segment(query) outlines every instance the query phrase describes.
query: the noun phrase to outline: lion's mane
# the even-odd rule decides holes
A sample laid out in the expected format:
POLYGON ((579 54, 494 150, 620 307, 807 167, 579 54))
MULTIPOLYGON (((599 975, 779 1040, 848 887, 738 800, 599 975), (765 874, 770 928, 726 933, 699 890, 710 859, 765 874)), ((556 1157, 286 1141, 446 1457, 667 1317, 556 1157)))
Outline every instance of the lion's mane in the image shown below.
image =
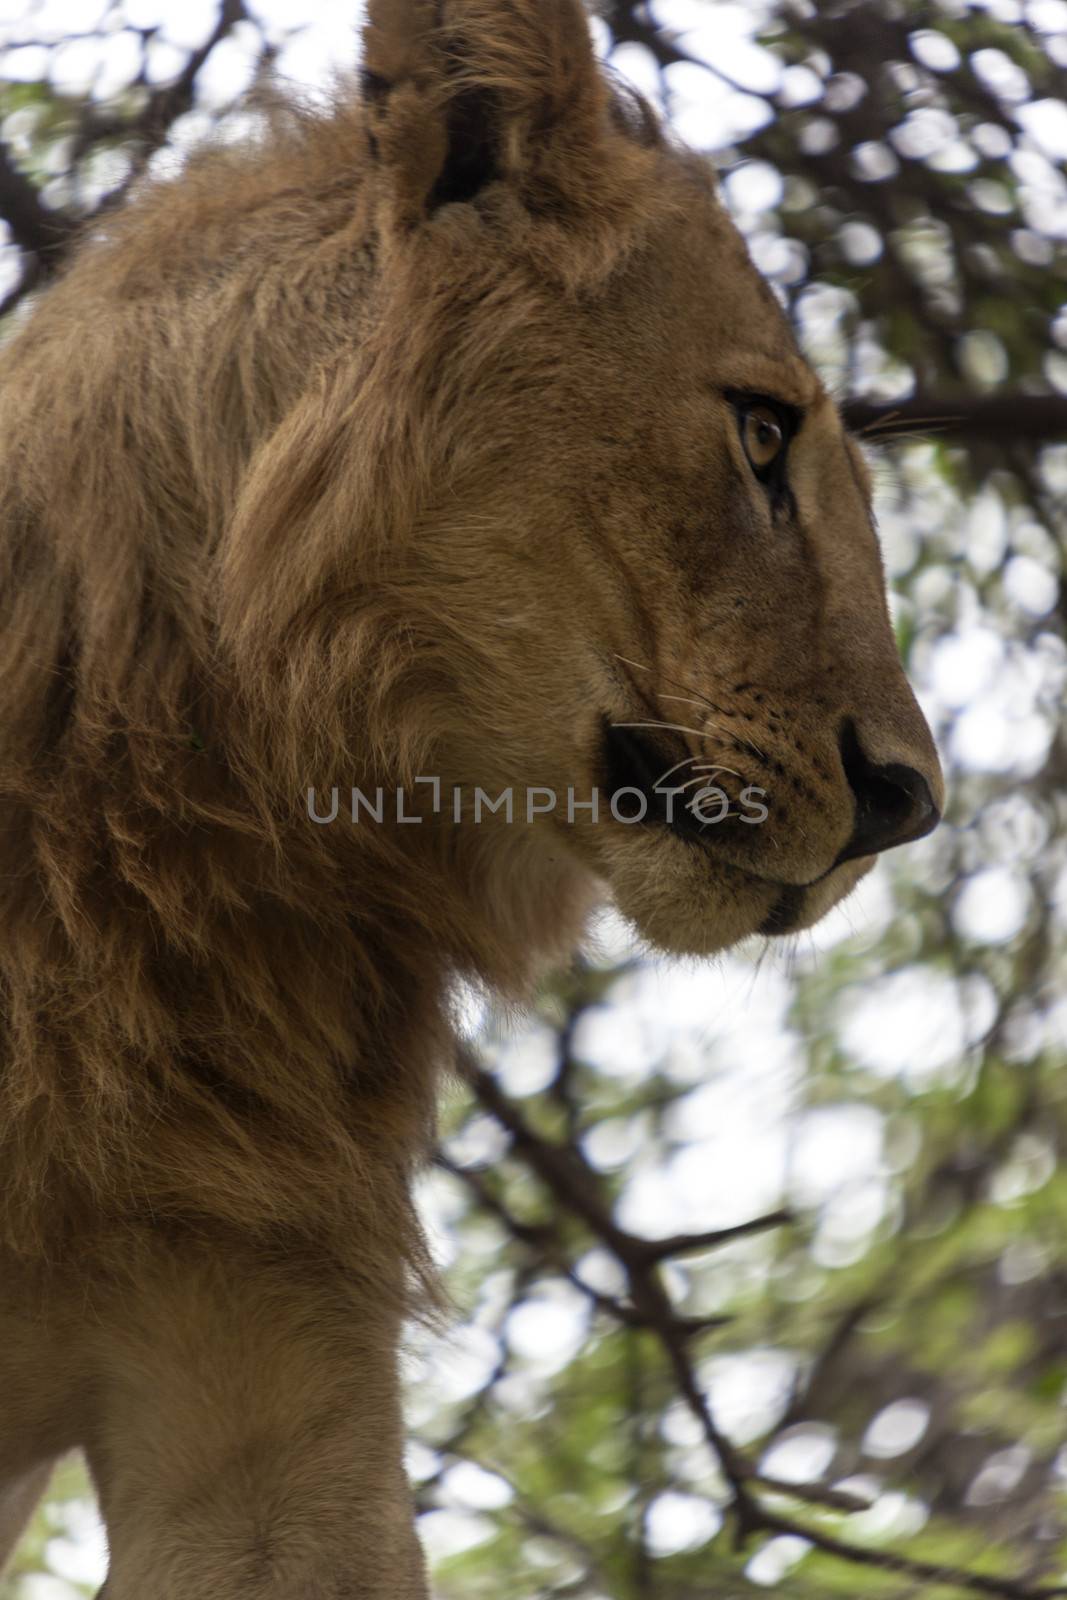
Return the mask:
MULTIPOLYGON (((458 969, 515 990, 531 948, 566 949, 582 913, 552 881, 526 903, 516 900, 506 859, 487 860, 479 841, 397 838, 395 829, 314 828, 303 810, 308 786, 394 784, 430 767, 450 715, 443 686, 493 668, 475 640, 450 637, 447 593, 405 559, 432 485, 462 464, 482 375, 517 317, 533 320, 529 268, 500 256, 458 281, 442 244, 437 294, 420 294, 376 209, 365 104, 353 94, 323 114, 272 111, 252 145, 207 154, 106 221, 0 354, 0 1160, 5 1171, 0 1236, 11 1249, 50 1256, 123 1237, 115 1222, 222 1226, 328 1239, 356 1270, 380 1277, 399 1252, 422 1259, 407 1193, 411 1168, 427 1144, 434 1063, 448 1056, 450 976, 458 969), (419 852, 453 852, 428 873, 419 852)), ((610 266, 640 208, 634 171, 605 182, 585 233, 541 224, 542 267, 572 289, 610 266)), ((506 93, 508 40, 483 68, 506 93)), ((545 361, 558 335, 545 323, 545 361)))

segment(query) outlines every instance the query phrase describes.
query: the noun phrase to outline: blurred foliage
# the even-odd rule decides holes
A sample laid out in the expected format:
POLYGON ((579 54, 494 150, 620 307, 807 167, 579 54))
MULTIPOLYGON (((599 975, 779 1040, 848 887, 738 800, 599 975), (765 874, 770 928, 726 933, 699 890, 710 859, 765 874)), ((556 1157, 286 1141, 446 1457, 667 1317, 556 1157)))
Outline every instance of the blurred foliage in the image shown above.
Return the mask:
POLYGON ((96 1585, 78 1580, 71 1570, 71 1559, 75 1569, 82 1565, 81 1546, 93 1538, 95 1514, 87 1471, 79 1458, 64 1460, 53 1476, 48 1502, 42 1506, 27 1533, 10 1567, 0 1578, 0 1600, 24 1600, 28 1595, 36 1600, 50 1600, 50 1595, 87 1596, 95 1593, 96 1585), (42 1574, 66 1574, 65 1580, 42 1590, 42 1574))
MULTIPOLYGON (((441 1600, 555 1595, 584 1600, 722 1600, 784 1587, 792 1598, 1067 1594, 1067 1074, 1067 789, 1064 508, 1067 491, 1067 112, 1065 0, 605 1, 595 26, 617 70, 664 104, 681 135, 712 150, 753 255, 789 307, 802 342, 856 423, 873 419, 882 530, 900 640, 947 760, 952 798, 947 825, 881 868, 855 904, 795 946, 732 956, 711 970, 655 969, 608 925, 601 950, 548 990, 525 1025, 481 1020, 466 1089, 448 1100, 440 1158, 424 1187, 458 1312, 450 1335, 412 1337, 410 1463, 441 1600)), ((176 0, 91 0, 73 29, 70 5, 8 2, 0 28, 0 209, 11 235, 0 259, 0 301, 10 310, 55 269, 80 220, 122 200, 137 176, 212 130, 240 133, 236 97, 266 67, 314 78, 309 40, 334 5, 207 5, 199 38, 176 0)), ((62 1571, 85 1484, 64 1475, 30 1535, 2 1600, 76 1593, 29 1574, 62 1571)))

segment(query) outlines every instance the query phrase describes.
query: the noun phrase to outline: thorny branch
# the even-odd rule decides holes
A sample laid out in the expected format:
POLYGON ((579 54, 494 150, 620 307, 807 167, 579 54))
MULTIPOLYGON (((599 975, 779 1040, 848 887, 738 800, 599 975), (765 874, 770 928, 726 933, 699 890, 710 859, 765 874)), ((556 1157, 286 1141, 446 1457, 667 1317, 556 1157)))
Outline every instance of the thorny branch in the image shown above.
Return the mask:
POLYGON ((105 196, 92 211, 80 215, 44 204, 34 183, 18 166, 8 146, 0 139, 0 218, 7 224, 11 239, 23 255, 21 279, 0 303, 0 318, 57 271, 73 244, 98 215, 119 203, 152 153, 164 145, 175 122, 194 106, 199 73, 215 48, 227 38, 238 24, 250 20, 243 0, 222 0, 216 25, 202 44, 191 52, 179 75, 172 81, 145 93, 139 110, 132 116, 86 106, 73 133, 69 160, 72 168, 95 148, 122 139, 133 156, 133 172, 117 192, 105 196))
MULTIPOLYGON (((850 1542, 812 1521, 802 1521, 775 1508, 765 1497, 787 1498, 818 1510, 845 1513, 866 1509, 866 1501, 830 1485, 785 1483, 765 1475, 721 1432, 692 1359, 693 1338, 715 1326, 714 1320, 698 1327, 676 1312, 658 1270, 665 1261, 720 1246, 748 1233, 790 1224, 792 1215, 785 1210, 757 1219, 746 1227, 644 1240, 618 1225, 597 1176, 574 1141, 562 1146, 537 1132, 488 1071, 469 1051, 460 1057, 460 1070, 480 1105, 507 1132, 511 1150, 548 1189, 557 1210, 578 1220, 611 1254, 625 1275, 629 1303, 594 1296, 565 1264, 562 1268, 602 1309, 649 1332, 660 1342, 680 1394, 700 1425, 703 1435, 727 1482, 738 1550, 760 1535, 789 1535, 856 1565, 893 1573, 918 1582, 953 1586, 966 1592, 1012 1600, 1050 1600, 1067 1595, 1067 1585, 1045 1586, 922 1560, 895 1551, 850 1542)), ((541 1252, 558 1271, 567 1258, 559 1229, 516 1225, 476 1172, 446 1162, 453 1174, 472 1187, 513 1233, 541 1252)))

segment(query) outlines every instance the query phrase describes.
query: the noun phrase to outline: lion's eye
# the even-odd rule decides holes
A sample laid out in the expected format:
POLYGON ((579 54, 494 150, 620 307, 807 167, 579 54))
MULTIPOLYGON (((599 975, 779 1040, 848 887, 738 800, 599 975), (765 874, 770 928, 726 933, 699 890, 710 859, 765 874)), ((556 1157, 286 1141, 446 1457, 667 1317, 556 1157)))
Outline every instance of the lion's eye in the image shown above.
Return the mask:
POLYGON ((786 481, 786 460, 792 441, 803 425, 803 412, 799 407, 769 395, 728 389, 723 389, 723 396, 733 408, 742 445, 753 473, 766 489, 775 513, 790 505, 791 497, 786 481))
POLYGON ((757 405, 746 411, 742 419, 742 441, 749 460, 757 474, 763 474, 775 463, 785 447, 786 437, 781 422, 771 409, 764 405, 757 405))

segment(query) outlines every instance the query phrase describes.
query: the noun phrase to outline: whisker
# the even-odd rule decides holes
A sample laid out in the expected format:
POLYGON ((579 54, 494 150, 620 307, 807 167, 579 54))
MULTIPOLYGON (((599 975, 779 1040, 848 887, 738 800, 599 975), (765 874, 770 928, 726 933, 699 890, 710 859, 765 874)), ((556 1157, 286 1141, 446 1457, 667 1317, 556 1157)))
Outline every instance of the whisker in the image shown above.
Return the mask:
POLYGON ((664 681, 684 690, 690 695, 695 696, 698 702, 712 710, 720 713, 724 710, 707 695, 696 689, 691 685, 682 681, 664 676, 664 681))
POLYGON ((613 727, 623 729, 659 729, 689 734, 702 739, 706 736, 706 731, 688 726, 673 723, 648 721, 649 722, 635 722, 613 723, 613 727))
MULTIPOLYGON (((709 772, 688 780, 683 784, 678 787, 678 792, 681 793, 696 784, 703 784, 708 785, 708 778, 711 773, 722 772, 730 772, 731 769, 719 768, 711 768, 709 772)), ((740 777, 739 774, 733 773, 734 776, 740 777)))
POLYGON ((894 413, 886 417, 876 419, 859 429, 856 436, 864 443, 877 443, 886 439, 894 441, 909 437, 921 438, 932 434, 945 432, 964 419, 960 416, 919 417, 911 418, 894 413))
POLYGON ((857 436, 866 437, 888 428, 918 428, 958 424, 964 420, 963 414, 942 413, 937 415, 911 417, 900 411, 892 411, 882 416, 874 418, 857 430, 857 436))
POLYGON ((699 759, 697 755, 689 755, 662 774, 656 781, 656 787, 663 785, 664 781, 682 768, 695 763, 699 759))
MULTIPOLYGON (((662 680, 683 690, 688 694, 695 697, 695 702, 715 712, 722 713, 722 708, 691 685, 664 675, 662 680)), ((742 734, 716 723, 709 722, 707 726, 736 739, 750 749, 762 760, 766 759, 765 755, 755 743, 742 734)), ((639 670, 652 671, 650 667, 641 664, 617 654, 615 658, 639 670)), ((669 696, 659 696, 663 699, 678 698, 669 696)))
MULTIPOLYGON (((701 831, 703 831, 709 826, 717 826, 723 821, 736 819, 740 817, 740 813, 728 811, 720 817, 715 819, 706 819, 701 824, 701 831)), ((695 812, 693 814, 699 817, 699 813, 695 812)), ((691 806, 686 809, 692 809, 691 806)))
MULTIPOLYGON (((699 702, 713 711, 721 713, 723 708, 689 684, 669 678, 663 680, 684 690, 689 694, 696 696, 699 702)), ((748 746, 761 760, 765 759, 764 753, 747 737, 736 730, 723 728, 721 725, 709 723, 709 725, 734 738, 740 743, 748 746)))
POLYGON ((673 701, 700 707, 707 703, 700 700, 680 695, 661 694, 657 697, 663 701, 673 701))
MULTIPOLYGON (((673 699, 673 701, 681 701, 682 706, 710 706, 711 702, 684 698, 679 694, 657 694, 656 699, 673 699)), ((722 723, 708 721, 705 725, 705 729, 712 728, 717 733, 729 734, 729 728, 723 728, 722 723)), ((627 726, 638 726, 638 723, 616 722, 616 728, 627 728, 627 726)), ((688 733, 696 733, 696 728, 688 728, 688 733)), ((671 723, 662 723, 665 729, 671 723)), ((698 738, 704 738, 705 734, 701 733, 698 738)))
POLYGON ((737 771, 719 763, 705 765, 700 767, 694 767, 695 771, 712 774, 717 773, 724 773, 736 777, 739 781, 743 781, 742 775, 737 771))

